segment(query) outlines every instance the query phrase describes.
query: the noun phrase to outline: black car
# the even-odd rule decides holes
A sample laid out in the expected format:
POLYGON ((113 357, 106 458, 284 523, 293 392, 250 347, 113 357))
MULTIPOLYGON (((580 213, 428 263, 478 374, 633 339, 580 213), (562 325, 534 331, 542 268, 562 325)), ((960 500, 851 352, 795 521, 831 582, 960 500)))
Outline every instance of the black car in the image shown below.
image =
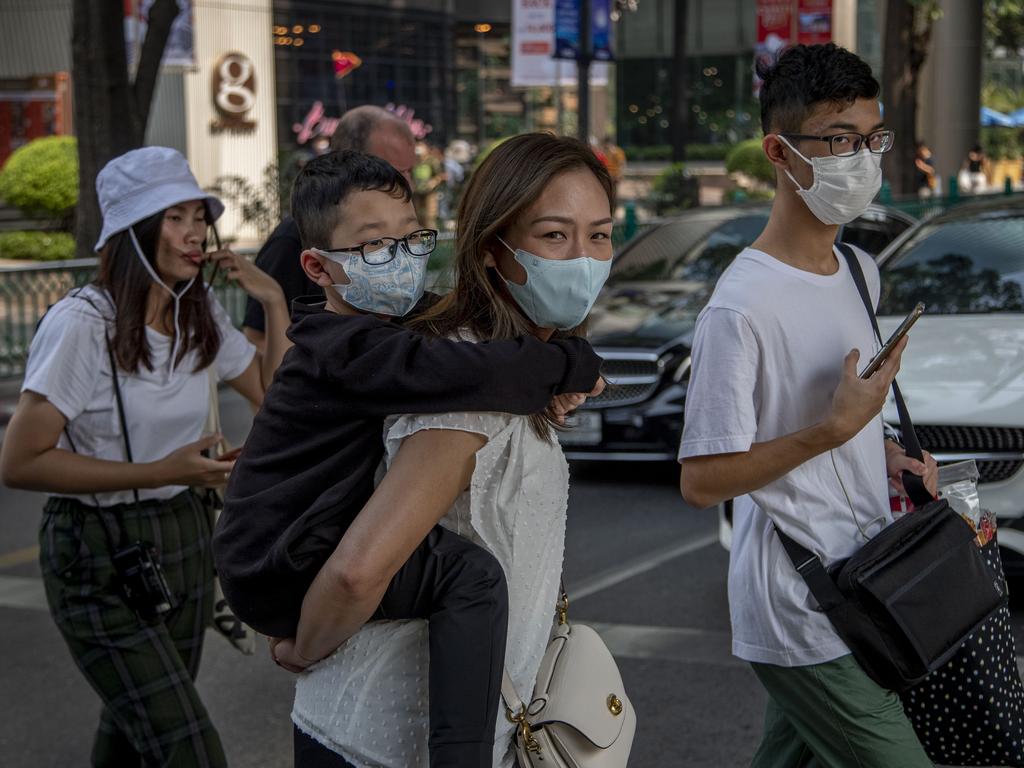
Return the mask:
MULTIPOLYGON (((569 420, 573 429, 559 433, 567 458, 581 460, 675 460, 678 449, 690 363, 690 350, 696 318, 711 296, 717 280, 736 255, 755 240, 766 224, 770 208, 762 205, 697 209, 655 226, 629 243, 615 258, 608 282, 590 316, 590 338, 605 362, 601 369, 609 384, 602 395, 591 399, 569 420)), ((876 255, 916 221, 898 210, 873 205, 863 216, 842 228, 839 238, 876 255)))

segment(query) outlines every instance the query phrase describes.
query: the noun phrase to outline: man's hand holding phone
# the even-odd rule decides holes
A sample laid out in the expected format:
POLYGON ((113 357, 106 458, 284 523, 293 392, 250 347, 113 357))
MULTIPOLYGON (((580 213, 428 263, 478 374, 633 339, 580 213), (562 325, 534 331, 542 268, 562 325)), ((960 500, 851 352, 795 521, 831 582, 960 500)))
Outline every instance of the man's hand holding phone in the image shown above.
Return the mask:
POLYGON ((845 358, 842 378, 833 398, 832 408, 825 424, 836 445, 841 445, 850 440, 870 421, 880 413, 888 396, 892 383, 900 368, 902 355, 908 343, 908 336, 903 336, 873 374, 865 379, 858 375, 859 351, 854 349, 845 358))

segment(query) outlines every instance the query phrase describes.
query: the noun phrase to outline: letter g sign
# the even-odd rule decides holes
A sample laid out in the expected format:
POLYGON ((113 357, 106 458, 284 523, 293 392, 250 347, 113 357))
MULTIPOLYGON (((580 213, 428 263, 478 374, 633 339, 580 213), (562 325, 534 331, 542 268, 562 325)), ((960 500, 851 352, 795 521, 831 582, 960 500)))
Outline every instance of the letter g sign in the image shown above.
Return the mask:
POLYGON ((221 57, 213 72, 213 95, 215 107, 226 122, 242 121, 255 102, 255 85, 254 70, 251 60, 240 52, 230 52, 221 57))

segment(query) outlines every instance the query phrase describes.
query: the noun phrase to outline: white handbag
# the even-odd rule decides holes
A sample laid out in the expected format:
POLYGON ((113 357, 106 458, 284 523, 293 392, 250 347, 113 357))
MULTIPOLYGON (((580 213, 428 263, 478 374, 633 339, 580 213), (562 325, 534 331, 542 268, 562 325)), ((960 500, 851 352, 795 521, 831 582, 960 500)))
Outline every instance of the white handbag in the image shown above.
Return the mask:
POLYGON ((626 768, 637 724, 636 714, 625 691, 619 670, 609 650, 596 631, 585 625, 568 623, 568 599, 563 589, 558 610, 558 623, 539 669, 532 699, 528 705, 521 702, 506 668, 501 691, 506 705, 506 717, 517 726, 514 739, 519 768, 626 768))

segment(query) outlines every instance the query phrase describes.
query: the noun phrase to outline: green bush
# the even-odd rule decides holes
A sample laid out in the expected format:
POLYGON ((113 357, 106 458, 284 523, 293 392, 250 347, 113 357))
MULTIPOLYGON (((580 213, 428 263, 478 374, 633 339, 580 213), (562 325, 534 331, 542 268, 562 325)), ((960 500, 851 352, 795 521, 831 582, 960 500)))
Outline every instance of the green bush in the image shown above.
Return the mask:
POLYGON ((75 254, 75 240, 70 234, 59 232, 20 231, 0 233, 0 258, 24 260, 52 261, 73 259, 75 254))
POLYGON ((10 156, 0 172, 0 198, 29 215, 45 215, 56 218, 67 218, 77 204, 79 191, 77 142, 73 137, 55 136, 37 139, 18 149, 10 156))
POLYGON ((730 204, 734 203, 753 202, 769 201, 773 200, 775 195, 774 190, 756 189, 730 189, 725 192, 723 198, 723 203, 730 204))
POLYGON ((775 170, 764 153, 761 139, 750 139, 736 145, 728 155, 726 159, 726 168, 729 173, 742 173, 755 179, 767 183, 775 183, 775 170))
POLYGON ((699 202, 699 184, 697 179, 689 173, 684 164, 678 163, 671 165, 656 178, 653 185, 653 200, 656 212, 659 216, 696 206, 699 202))
POLYGON ((1024 130, 1020 129, 1003 127, 981 127, 981 143, 988 158, 993 161, 1018 159, 1024 155, 1024 130))

